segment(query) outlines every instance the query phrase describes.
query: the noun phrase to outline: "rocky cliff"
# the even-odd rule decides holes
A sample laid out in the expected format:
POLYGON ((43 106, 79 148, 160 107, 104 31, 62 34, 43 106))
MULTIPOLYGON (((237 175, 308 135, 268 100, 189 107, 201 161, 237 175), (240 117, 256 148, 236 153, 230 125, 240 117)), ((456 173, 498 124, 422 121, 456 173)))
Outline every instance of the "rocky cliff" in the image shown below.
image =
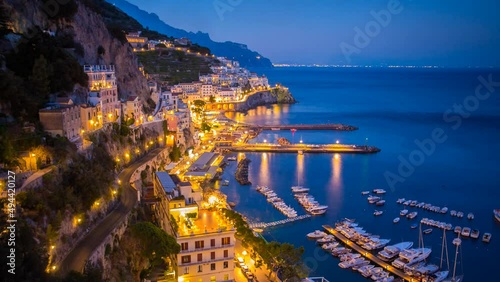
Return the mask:
POLYGON ((4 0, 12 16, 11 30, 28 38, 34 29, 39 28, 46 31, 55 36, 66 36, 72 38, 77 45, 81 45, 84 53, 76 55, 81 64, 114 64, 116 68, 116 74, 120 98, 125 98, 131 95, 139 95, 144 103, 149 97, 149 93, 146 79, 138 69, 138 62, 136 57, 128 43, 122 43, 110 34, 101 16, 88 8, 79 0, 75 1, 77 8, 76 12, 71 18, 57 17, 57 13, 63 10, 59 3, 67 3, 68 1, 15 0, 14 0, 4 0), (105 53, 98 54, 99 45, 103 47, 105 53))
POLYGON ((279 89, 274 89, 272 90, 259 92, 253 95, 249 96, 245 103, 240 103, 235 105, 235 111, 246 111, 250 109, 256 108, 257 106, 273 104, 291 104, 296 103, 295 99, 289 91, 285 88, 281 88, 279 89))

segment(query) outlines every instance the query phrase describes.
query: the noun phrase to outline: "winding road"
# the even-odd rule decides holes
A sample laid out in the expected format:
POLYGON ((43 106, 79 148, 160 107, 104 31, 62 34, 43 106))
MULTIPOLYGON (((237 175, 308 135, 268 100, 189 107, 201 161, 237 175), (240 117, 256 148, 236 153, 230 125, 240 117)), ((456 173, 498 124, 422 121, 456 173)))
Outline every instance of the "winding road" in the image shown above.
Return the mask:
POLYGON ((126 168, 119 174, 118 178, 121 182, 123 190, 117 207, 110 213, 96 226, 90 231, 77 244, 65 258, 58 267, 58 274, 64 276, 72 271, 83 272, 86 262, 93 252, 115 228, 119 224, 123 222, 130 211, 134 207, 137 202, 137 190, 132 187, 129 182, 132 175, 136 169, 159 154, 164 148, 158 148, 153 150, 130 166, 126 168))

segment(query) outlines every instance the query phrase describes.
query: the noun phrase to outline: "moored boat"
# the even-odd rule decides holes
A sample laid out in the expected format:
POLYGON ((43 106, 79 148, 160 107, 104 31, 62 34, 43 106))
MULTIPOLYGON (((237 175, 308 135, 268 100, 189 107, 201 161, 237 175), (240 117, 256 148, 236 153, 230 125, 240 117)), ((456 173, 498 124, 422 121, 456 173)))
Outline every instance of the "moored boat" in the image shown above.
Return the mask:
POLYGON ((398 223, 400 221, 400 217, 396 217, 395 219, 394 217, 393 223, 398 223))
POLYGON ((375 216, 379 216, 383 214, 383 211, 374 210, 376 211, 373 213, 375 216))
POLYGON ((500 209, 494 209, 493 211, 495 219, 500 222, 500 209))
POLYGON ((461 235, 464 237, 469 237, 471 232, 471 228, 467 227, 464 227, 461 232, 461 235))
POLYGON ((371 192, 369 191, 362 191, 361 194, 363 195, 367 195, 371 192))
POLYGON ((326 236, 327 234, 325 232, 318 230, 314 230, 316 231, 307 234, 306 236, 311 239, 318 239, 326 236))
POLYGON ((402 216, 406 216, 407 215, 409 211, 406 209, 404 209, 400 211, 400 215, 402 216))
POLYGON ((397 244, 389 246, 386 246, 383 250, 379 252, 377 256, 381 259, 385 261, 389 261, 397 257, 402 250, 405 250, 410 248, 413 246, 413 242, 402 242, 397 244))
POLYGON ((470 237, 474 239, 478 239, 479 238, 480 232, 478 229, 472 229, 470 236, 470 237))
POLYGON ((433 230, 434 229, 431 228, 423 230, 423 233, 426 234, 430 234, 433 230))
POLYGON ((491 239, 491 233, 484 233, 483 238, 482 236, 482 241, 486 243, 489 243, 491 239))

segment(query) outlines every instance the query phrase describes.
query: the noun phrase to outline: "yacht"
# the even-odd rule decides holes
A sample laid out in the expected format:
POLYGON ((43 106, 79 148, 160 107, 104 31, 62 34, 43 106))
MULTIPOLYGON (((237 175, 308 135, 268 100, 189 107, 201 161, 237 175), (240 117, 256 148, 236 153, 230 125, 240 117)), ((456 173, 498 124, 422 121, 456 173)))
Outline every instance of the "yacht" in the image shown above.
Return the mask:
POLYGON ((407 215, 409 211, 407 209, 403 209, 402 211, 401 209, 400 215, 402 216, 406 216, 407 215))
POLYGON ((309 191, 309 188, 304 187, 300 186, 293 186, 291 189, 293 193, 304 193, 309 191))
POLYGON ((398 223, 400 221, 400 217, 396 217, 395 219, 394 217, 393 223, 398 223))
POLYGON ((397 244, 389 246, 386 246, 383 250, 378 253, 378 257, 383 260, 385 261, 389 261, 393 259, 397 256, 398 256, 401 251, 404 250, 411 248, 413 246, 413 242, 402 242, 397 244))
POLYGON ((434 273, 438 271, 440 267, 434 264, 429 264, 417 268, 413 273, 418 275, 416 276, 426 276, 434 273))
POLYGON ((398 201, 397 199, 396 203, 401 204, 405 201, 405 198, 398 198, 398 201))
POLYGON ((467 217, 469 220, 473 220, 474 218, 474 214, 471 212, 472 213, 468 213, 467 217))
POLYGON ((371 241, 362 245, 361 247, 367 250, 374 250, 379 249, 386 246, 390 241, 390 239, 372 239, 371 241))
POLYGON ((465 237, 469 237, 471 233, 471 228, 467 227, 464 227, 461 232, 461 236, 465 237))
POLYGON ((339 257, 341 261, 348 261, 354 259, 360 258, 361 256, 362 255, 358 253, 354 254, 351 253, 342 255, 339 257))
POLYGON ((462 233, 461 232, 461 227, 459 226, 457 226, 454 228, 454 232, 458 234, 462 233))
POLYGON ((325 237, 327 234, 325 232, 318 230, 314 230, 316 231, 307 234, 307 237, 311 239, 317 239, 325 237))
POLYGON ((320 205, 319 206, 311 207, 305 210, 309 213, 313 215, 321 215, 327 212, 328 206, 324 206, 320 205))
POLYGON ((484 233, 483 238, 482 236, 482 241, 486 243, 489 243, 491 239, 491 233, 484 233))
POLYGON ((389 277, 389 274, 387 272, 383 271, 380 272, 371 276, 370 278, 375 281, 379 281, 381 280, 389 277))
POLYGON ((383 211, 381 211, 375 210, 374 215, 377 216, 384 214, 383 213, 383 211))
POLYGON ((350 268, 356 265, 364 262, 366 260, 363 258, 354 258, 354 259, 347 261, 341 262, 339 263, 339 267, 344 268, 350 268))
POLYGON ((381 200, 381 198, 377 196, 369 196, 367 199, 370 204, 372 204, 380 200, 381 200))
POLYGON ((329 243, 322 245, 322 249, 325 250, 331 250, 339 246, 339 243, 337 242, 331 242, 333 243, 329 243))
POLYGON ((447 207, 443 207, 440 211, 440 213, 445 214, 447 213, 448 209, 447 207))
POLYGON ((450 213, 451 216, 456 216, 457 215, 457 211, 453 210, 451 210, 450 213))
POLYGON ((494 209, 493 211, 495 219, 500 222, 500 209, 494 209))
POLYGON ((364 277, 368 277, 375 274, 382 272, 384 270, 380 267, 373 267, 368 270, 361 273, 364 277))
POLYGON ((368 266, 370 263, 370 261, 365 259, 364 261, 360 263, 353 266, 352 269, 354 271, 356 271, 361 268, 365 266, 368 266))
POLYGON ((363 195, 367 195, 371 192, 367 191, 362 191, 361 194, 363 195))
POLYGON ((402 269, 405 265, 410 264, 410 265, 417 262, 422 261, 428 257, 432 251, 431 249, 427 248, 419 248, 415 249, 411 249, 403 250, 399 253, 399 258, 392 262, 392 264, 394 267, 402 269))
POLYGON ((377 201, 375 204, 378 206, 383 206, 385 204, 385 200, 379 200, 381 201, 377 201))
POLYGON ((462 218, 464 215, 464 213, 460 211, 458 211, 456 215, 458 218, 462 218))

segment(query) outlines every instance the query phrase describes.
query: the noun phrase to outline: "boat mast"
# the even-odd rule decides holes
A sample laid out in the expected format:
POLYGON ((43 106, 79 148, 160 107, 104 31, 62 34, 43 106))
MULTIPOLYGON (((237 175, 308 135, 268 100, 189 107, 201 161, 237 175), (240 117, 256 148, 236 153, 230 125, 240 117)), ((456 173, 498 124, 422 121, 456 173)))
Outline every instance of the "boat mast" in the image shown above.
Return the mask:
POLYGON ((449 260, 447 244, 446 233, 446 229, 443 228, 443 234, 442 247, 441 258, 440 265, 440 269, 442 269, 443 260, 444 250, 446 250, 446 257, 447 267, 448 271, 450 269, 449 264, 449 260))
POLYGON ((453 240, 453 243, 456 247, 455 259, 454 264, 453 274, 451 282, 452 281, 457 281, 455 280, 456 276, 456 271, 457 259, 458 255, 459 247, 461 244, 462 240, 460 239, 460 235, 459 233, 458 237, 453 240))

